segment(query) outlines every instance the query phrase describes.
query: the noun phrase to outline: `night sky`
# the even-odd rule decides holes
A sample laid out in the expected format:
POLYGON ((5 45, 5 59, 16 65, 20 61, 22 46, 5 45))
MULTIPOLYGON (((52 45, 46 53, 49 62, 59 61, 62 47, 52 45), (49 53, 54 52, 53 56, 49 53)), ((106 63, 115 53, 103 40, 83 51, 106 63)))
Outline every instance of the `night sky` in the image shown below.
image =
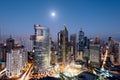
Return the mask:
POLYGON ((20 36, 24 36, 29 38, 29 35, 34 34, 34 24, 39 24, 42 26, 49 27, 53 38, 55 41, 57 38, 57 33, 64 28, 64 24, 66 24, 67 28, 68 28, 69 34, 76 33, 77 35, 81 27, 82 29, 88 37, 93 36, 97 36, 95 35, 102 36, 119 36, 120 34, 120 0, 0 0, 0 25, 1 35, 7 35, 20 36), (56 14, 56 16, 51 16, 51 12, 53 12, 53 10, 56 14))

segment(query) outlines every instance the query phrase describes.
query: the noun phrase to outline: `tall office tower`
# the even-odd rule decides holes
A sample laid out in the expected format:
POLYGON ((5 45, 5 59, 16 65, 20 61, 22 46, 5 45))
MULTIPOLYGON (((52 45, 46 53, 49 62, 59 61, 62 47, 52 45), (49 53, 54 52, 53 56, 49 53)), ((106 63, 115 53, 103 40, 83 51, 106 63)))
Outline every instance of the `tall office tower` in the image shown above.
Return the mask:
POLYGON ((6 70, 7 68, 6 72, 6 76, 11 78, 12 77, 19 77, 21 75, 21 71, 26 64, 27 62, 27 57, 28 59, 27 55, 26 51, 25 51, 23 46, 19 46, 15 47, 13 50, 12 48, 10 52, 7 52, 7 56, 6 65, 6 70))
POLYGON ((120 43, 119 41, 119 45, 118 50, 119 48, 118 55, 118 63, 120 66, 120 43))
POLYGON ((5 62, 6 60, 6 50, 7 52, 6 47, 6 43, 1 43, 0 46, 0 61, 5 62))
POLYGON ((35 32, 33 36, 33 40, 32 38, 33 42, 34 56, 34 61, 35 59, 34 64, 34 72, 36 73, 40 73, 38 72, 46 70, 49 66, 50 68, 50 56, 49 58, 50 54, 50 33, 49 28, 40 26, 41 25, 36 24, 35 26, 34 24, 34 32, 35 32))
POLYGON ((54 42, 52 40, 51 45, 51 62, 49 62, 53 65, 57 62, 56 59, 56 46, 54 42))
POLYGON ((66 26, 64 24, 64 30, 62 30, 59 32, 58 33, 58 62, 62 62, 63 66, 66 62, 67 60, 67 54, 68 46, 67 48, 68 40, 68 32, 66 26))
POLYGON ((5 43, 1 43, 0 46, 0 69, 1 71, 4 67, 5 68, 6 56, 6 45, 3 44, 5 43))
POLYGON ((3 49, 3 44, 0 44, 0 60, 1 62, 3 58, 2 47, 3 49))
POLYGON ((118 63, 119 61, 118 62, 119 56, 119 42, 117 43, 118 42, 114 43, 113 48, 112 46, 112 50, 114 58, 114 63, 118 63))
POLYGON ((85 49, 89 49, 90 43, 89 39, 87 39, 89 38, 85 36, 84 39, 84 47, 85 49))
POLYGON ((79 32, 79 34, 78 39, 79 37, 78 41, 79 40, 78 44, 78 48, 79 54, 81 50, 82 52, 84 48, 84 33, 81 29, 79 32))
POLYGON ((118 50, 119 44, 115 42, 112 38, 113 37, 108 37, 108 41, 107 42, 109 49, 108 48, 108 53, 109 57, 107 58, 111 59, 108 61, 111 61, 113 63, 117 63, 118 61, 117 62, 118 56, 119 48, 118 50))
POLYGON ((71 53, 74 57, 74 61, 76 57, 75 58, 76 54, 76 34, 71 34, 70 37, 71 49, 71 53))
MULTIPOLYGON (((106 62, 109 62, 112 63, 110 62, 114 63, 114 56, 116 52, 115 51, 115 45, 113 39, 112 41, 112 37, 108 37, 108 39, 106 43, 106 45, 108 48, 108 56, 106 62)), ((107 49, 103 47, 103 51, 105 49, 107 49)), ((105 53, 106 52, 102 53, 105 54, 105 53)))
POLYGON ((83 59, 88 63, 89 58, 90 54, 89 51, 89 47, 90 43, 88 38, 86 37, 84 37, 84 47, 83 51, 84 49, 83 55, 83 59))
POLYGON ((12 48, 13 50, 14 46, 14 38, 13 40, 12 36, 9 36, 11 37, 6 40, 6 44, 7 52, 10 52, 12 48))

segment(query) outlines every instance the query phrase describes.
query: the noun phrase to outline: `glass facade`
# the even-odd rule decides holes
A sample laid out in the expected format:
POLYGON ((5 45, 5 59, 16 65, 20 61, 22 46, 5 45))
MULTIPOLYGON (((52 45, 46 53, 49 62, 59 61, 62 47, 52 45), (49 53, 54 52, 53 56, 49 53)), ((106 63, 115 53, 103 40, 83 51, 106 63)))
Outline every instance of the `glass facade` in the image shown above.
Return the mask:
POLYGON ((35 53, 34 51, 34 58, 35 62, 34 66, 35 64, 35 71, 39 72, 46 69, 50 66, 49 59, 49 52, 50 48, 49 50, 50 46, 49 44, 50 42, 50 38, 49 33, 50 35, 49 30, 49 28, 43 27, 42 27, 39 25, 34 25, 35 33, 34 48, 35 53))
POLYGON ((78 35, 79 38, 78 49, 79 53, 81 51, 83 51, 84 47, 84 33, 81 29, 81 31, 79 31, 79 37, 78 35))
POLYGON ((66 64, 67 59, 68 57, 67 58, 68 46, 67 48, 68 40, 68 32, 66 26, 64 26, 64 30, 61 30, 58 34, 58 62, 63 62, 61 63, 66 64))

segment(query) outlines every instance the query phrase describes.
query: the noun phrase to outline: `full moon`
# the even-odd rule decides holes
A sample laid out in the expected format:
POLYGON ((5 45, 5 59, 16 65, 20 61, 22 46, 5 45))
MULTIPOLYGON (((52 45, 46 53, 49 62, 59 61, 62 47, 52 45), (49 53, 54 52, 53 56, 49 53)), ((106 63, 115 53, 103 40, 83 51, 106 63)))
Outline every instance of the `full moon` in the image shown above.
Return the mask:
POLYGON ((52 16, 54 17, 56 15, 55 12, 52 12, 51 15, 52 16))

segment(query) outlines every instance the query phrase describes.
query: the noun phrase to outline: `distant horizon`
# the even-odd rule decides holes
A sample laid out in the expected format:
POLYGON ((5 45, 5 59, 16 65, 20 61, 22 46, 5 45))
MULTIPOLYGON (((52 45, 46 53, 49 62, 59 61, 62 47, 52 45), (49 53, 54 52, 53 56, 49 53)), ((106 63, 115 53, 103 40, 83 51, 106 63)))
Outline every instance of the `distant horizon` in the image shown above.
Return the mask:
MULTIPOLYGON (((112 34, 112 35, 107 35, 106 33, 105 35, 97 34, 97 35, 94 35, 94 34, 89 34, 89 37, 83 29, 82 30, 85 34, 86 37, 88 37, 88 38, 95 38, 95 37, 99 37, 100 39, 102 39, 102 40, 107 40, 108 39, 108 37, 112 37, 113 40, 117 40, 120 41, 120 37, 119 37, 119 34, 112 34)), ((21 35, 21 34, 18 34, 16 35, 16 34, 5 34, 5 35, 3 35, 1 34, 1 39, 4 39, 2 41, 4 41, 10 37, 11 35, 13 39, 15 39, 15 40, 19 40, 20 38, 23 38, 27 40, 30 40, 30 35, 34 35, 34 31, 33 31, 33 33, 30 34, 30 35, 27 36, 27 35, 21 35)), ((69 39, 71 34, 76 34, 77 35, 77 39, 78 39, 78 34, 79 34, 80 29, 78 32, 75 33, 71 33, 68 31, 68 36, 69 36, 69 39)), ((57 36, 53 36, 52 34, 51 36, 53 41, 57 41, 57 36), (55 39, 53 39, 54 37, 55 39)), ((64 28, 62 30, 64 29, 64 28)), ((56 34, 57 35, 57 33, 56 34)), ((49 27, 48 27, 49 28, 49 27)), ((33 30, 34 30, 34 29, 33 30)), ((59 30, 60 31, 60 30, 59 30)))
MULTIPOLYGON (((22 35, 10 34, 4 34, 6 35, 1 35, 0 41, 2 42, 6 41, 6 39, 10 38, 10 35, 11 35, 13 39, 14 39, 20 43, 21 43, 20 40, 20 38, 24 39, 24 46, 25 46, 27 50, 32 50, 32 45, 33 45, 31 40, 30 39, 30 35, 26 36, 27 35, 22 35), (1 41, 1 39, 2 39, 2 40, 1 41)), ((114 36, 113 34, 113 36, 109 35, 103 35, 105 36, 96 35, 88 36, 85 34, 87 33, 83 30, 81 31, 84 31, 85 35, 86 36, 89 38, 91 38, 95 39, 96 36, 99 36, 100 40, 107 41, 108 39, 108 37, 112 37, 113 40, 120 42, 120 38, 119 35, 114 36)), ((54 35, 55 39, 53 39, 53 34, 52 37, 52 41, 57 42, 57 37, 56 38, 54 35)), ((72 34, 74 33, 70 33, 68 30, 69 39, 70 41, 70 34, 72 34)), ((73 34, 76 34, 77 36, 77 41, 78 39, 78 32, 77 32, 73 34)), ((34 35, 34 31, 32 34, 31 32, 31 35, 34 35)), ((34 28, 32 29, 34 30, 34 28)), ((55 34, 57 35, 57 33, 55 34)), ((64 28, 63 27, 63 29, 64 29, 64 28)), ((90 33, 90 35, 91 35, 91 34, 90 33)))
MULTIPOLYGON (((117 39, 120 38, 119 36, 120 35, 120 32, 116 32, 116 33, 109 32, 109 34, 105 34, 105 33, 103 34, 102 32, 98 34, 98 33, 95 33, 93 32, 93 34, 87 34, 87 32, 83 30, 86 30, 86 29, 82 28, 82 31, 84 31, 85 32, 85 36, 86 36, 90 38, 90 37, 95 37, 98 36, 103 38, 108 37, 110 36, 114 38, 117 38, 117 39)), ((10 35, 12 35, 14 37, 14 36, 16 37, 19 36, 19 37, 30 37, 30 35, 33 35, 34 34, 34 24, 33 24, 33 28, 32 29, 33 29, 33 32, 32 33, 28 33, 26 32, 26 33, 22 33, 22 34, 9 33, 9 34, 7 34, 1 30, 0 30, 1 31, 0 34, 1 36, 7 36, 9 38, 10 35)), ((57 34, 59 31, 64 29, 64 25, 63 25, 63 28, 61 28, 60 30, 58 30, 58 32, 56 33, 56 37, 55 34, 53 35, 51 34, 51 29, 50 30, 50 34, 52 35, 52 38, 55 38, 53 40, 56 40, 57 38, 56 38, 57 37, 57 34)), ((78 35, 79 32, 81 30, 81 28, 80 28, 76 30, 77 32, 76 33, 72 33, 70 32, 72 29, 71 30, 69 28, 68 33, 70 35, 70 34, 75 34, 78 35)), ((49 28, 48 26, 45 26, 45 27, 48 27, 49 28)), ((15 31, 13 30, 13 32, 15 31)), ((43 26, 44 27, 44 26, 43 26)), ((68 29, 68 28, 67 29, 68 29)), ((91 33, 92 33, 92 32, 91 33)))

